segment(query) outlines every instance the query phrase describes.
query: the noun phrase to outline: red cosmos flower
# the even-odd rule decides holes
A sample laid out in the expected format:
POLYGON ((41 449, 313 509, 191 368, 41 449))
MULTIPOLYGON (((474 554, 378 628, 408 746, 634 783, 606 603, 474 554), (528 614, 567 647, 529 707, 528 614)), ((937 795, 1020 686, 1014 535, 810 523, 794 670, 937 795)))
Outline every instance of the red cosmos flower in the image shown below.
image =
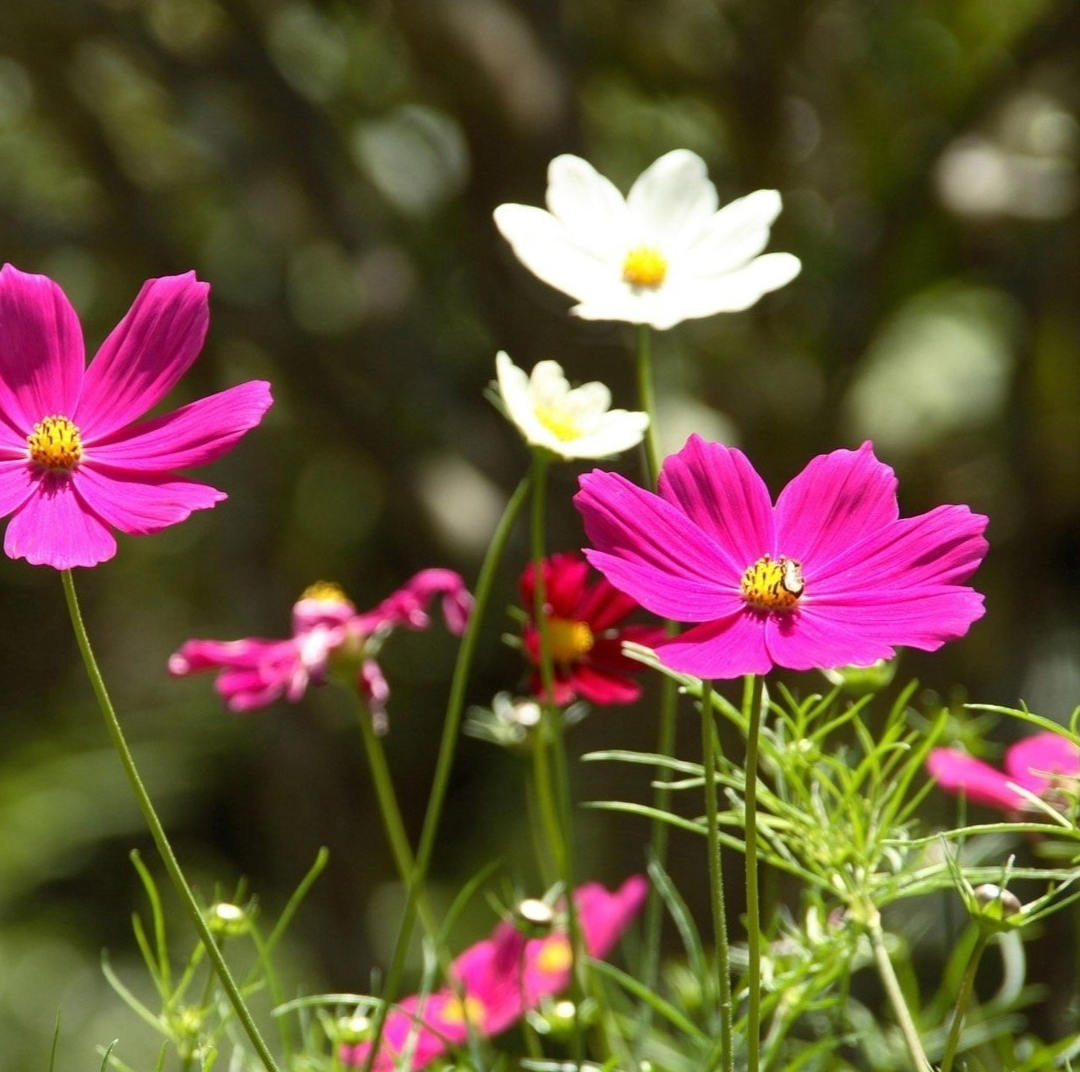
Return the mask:
MULTIPOLYGON (((554 704, 565 705, 580 697, 599 705, 630 703, 640 697, 641 687, 632 677, 642 667, 621 653, 622 641, 631 641, 652 647, 664 639, 664 630, 656 625, 620 624, 640 606, 633 598, 620 592, 602 576, 588 584, 589 565, 575 552, 555 554, 544 560, 544 582, 546 631, 554 666, 554 704)), ((540 638, 535 619, 535 582, 533 564, 529 562, 520 579, 521 598, 531 620, 524 626, 523 637, 526 653, 534 666, 539 666, 540 638)), ((539 668, 531 676, 530 687, 536 696, 544 696, 539 668)))

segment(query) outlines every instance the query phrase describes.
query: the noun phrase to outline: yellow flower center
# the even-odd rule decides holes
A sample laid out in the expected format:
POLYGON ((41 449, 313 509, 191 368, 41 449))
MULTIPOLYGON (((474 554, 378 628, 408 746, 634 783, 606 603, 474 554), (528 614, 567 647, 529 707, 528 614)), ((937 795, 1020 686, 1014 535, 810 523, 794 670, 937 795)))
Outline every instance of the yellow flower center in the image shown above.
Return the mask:
POLYGON ((66 417, 61 415, 53 415, 44 418, 34 426, 34 430, 27 438, 28 455, 31 460, 48 469, 70 471, 78 465, 82 458, 82 446, 80 432, 76 425, 66 417))
POLYGON ((547 640, 552 659, 559 663, 572 663, 587 654, 594 645, 594 636, 587 622, 550 617, 546 621, 547 640))
POLYGON ((482 1001, 471 995, 465 995, 464 1002, 458 997, 453 997, 444 1004, 439 1012, 439 1018, 444 1025, 451 1026, 464 1024, 466 1020, 476 1027, 480 1027, 486 1014, 486 1008, 482 1001))
POLYGON ((537 406, 535 412, 540 423, 551 432, 562 442, 572 441, 581 437, 582 430, 575 416, 566 412, 551 407, 537 406))
POLYGON ((635 287, 657 289, 665 280, 668 264, 666 258, 654 247, 640 246, 629 251, 624 261, 622 275, 623 281, 635 287))
POLYGON ((800 563, 781 555, 775 561, 767 554, 746 570, 742 580, 742 594, 747 603, 758 609, 770 611, 788 611, 795 607, 804 590, 804 585, 800 563))
POLYGON ((572 951, 568 939, 563 934, 546 939, 537 955, 536 966, 539 971, 547 975, 557 974, 568 970, 572 964, 572 951))
POLYGON ((341 587, 334 582, 316 581, 301 592, 300 600, 311 600, 328 603, 353 605, 341 587))

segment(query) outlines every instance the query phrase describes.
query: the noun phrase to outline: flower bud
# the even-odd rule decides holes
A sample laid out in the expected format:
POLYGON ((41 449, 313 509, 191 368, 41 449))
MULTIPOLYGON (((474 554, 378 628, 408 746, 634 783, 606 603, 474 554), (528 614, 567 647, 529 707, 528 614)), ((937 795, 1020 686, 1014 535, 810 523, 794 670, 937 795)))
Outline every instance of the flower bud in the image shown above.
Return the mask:
POLYGON ((1023 921, 1012 918, 1020 915, 1022 908, 1020 901, 1011 891, 992 883, 977 886, 973 891, 977 914, 977 923, 991 930, 1007 929, 1018 925, 1023 921))
POLYGON ((535 898, 527 898, 518 903, 514 910, 515 924, 519 931, 531 937, 543 937, 550 933, 554 926, 556 919, 555 911, 545 901, 535 898))
POLYGON ((209 908, 207 915, 207 923, 212 933, 226 937, 233 937, 244 933, 248 926, 248 913, 244 908, 227 902, 217 902, 209 908))
POLYGON ((360 1013, 347 1017, 342 1017, 337 1020, 335 1025, 337 1042, 347 1045, 353 1045, 364 1042, 370 1039, 372 1026, 368 1017, 360 1013))

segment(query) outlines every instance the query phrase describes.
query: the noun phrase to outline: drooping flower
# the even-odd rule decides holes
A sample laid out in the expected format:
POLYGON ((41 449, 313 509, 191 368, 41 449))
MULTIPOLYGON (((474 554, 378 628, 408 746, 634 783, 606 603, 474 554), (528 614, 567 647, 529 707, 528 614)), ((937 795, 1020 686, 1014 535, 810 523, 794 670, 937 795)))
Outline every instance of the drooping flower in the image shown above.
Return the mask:
POLYGON ((874 456, 871 444, 818 456, 786 487, 773 505, 763 481, 740 451, 692 436, 681 451, 665 460, 656 495, 616 474, 597 470, 583 476, 576 503, 593 547, 585 555, 612 583, 654 613, 695 626, 656 647, 660 660, 670 668, 706 679, 766 673, 774 665, 797 670, 871 664, 904 645, 930 651, 962 635, 983 612, 983 596, 964 584, 984 558, 986 518, 954 504, 910 518, 899 519, 895 474, 874 456))
POLYGON ((282 697, 294 703, 302 698, 309 684, 322 685, 331 669, 339 667, 354 681, 380 729, 385 727, 385 706, 390 689, 375 658, 386 638, 395 628, 424 629, 431 623, 426 608, 432 599, 440 595, 447 627, 456 634, 463 633, 473 601, 459 575, 446 569, 428 569, 419 573, 370 612, 359 612, 338 586, 320 582, 306 590, 294 607, 292 636, 279 640, 252 638, 233 641, 189 640, 169 659, 169 672, 177 677, 217 669, 216 689, 231 710, 246 711, 264 707, 282 697))
POLYGON ((504 351, 497 355, 497 373, 499 392, 507 415, 530 445, 543 448, 565 460, 580 458, 596 459, 617 454, 640 443, 648 424, 648 414, 611 408, 610 390, 602 383, 590 382, 571 389, 560 365, 553 361, 540 361, 529 376, 513 363, 504 351))
POLYGON ((1006 749, 1003 772, 955 748, 940 748, 932 750, 926 760, 927 770, 941 788, 952 794, 962 793, 969 801, 997 808, 1008 813, 1022 812, 1032 805, 1019 788, 1042 798, 1050 797, 1063 778, 1075 786, 1080 778, 1080 750, 1074 742, 1061 734, 1044 732, 1021 739, 1006 749))
POLYGON ((494 210, 495 223, 521 262, 543 281, 579 301, 571 311, 582 318, 648 324, 663 331, 684 320, 743 310, 796 277, 801 267, 798 258, 786 253, 763 254, 772 224, 782 207, 779 193, 761 189, 719 208, 718 196, 701 158, 688 150, 674 150, 659 158, 637 178, 626 198, 583 159, 565 154, 553 159, 548 170, 547 209, 505 203, 494 210))
MULTIPOLYGON (((641 695, 641 685, 634 679, 642 666, 622 654, 622 641, 632 641, 652 647, 664 639, 664 630, 660 626, 622 623, 640 607, 634 599, 621 592, 602 576, 589 581, 589 565, 576 553, 560 553, 543 560, 546 631, 553 664, 553 703, 564 706, 579 697, 599 705, 632 703, 641 695)), ((531 561, 520 576, 521 601, 530 617, 523 630, 524 649, 537 668, 540 660, 540 638, 535 616, 535 572, 531 561)), ((534 670, 529 684, 535 696, 543 697, 544 691, 540 670, 534 670)))
POLYGON ((227 498, 223 491, 179 477, 175 471, 206 464, 226 453, 246 431, 257 425, 272 402, 268 382, 252 380, 149 420, 134 424, 172 388, 199 354, 209 324, 208 284, 196 280, 194 273, 148 280, 125 315, 87 367, 79 318, 61 288, 48 277, 23 273, 9 264, 0 269, 0 516, 11 515, 3 546, 7 556, 59 569, 100 564, 116 554, 114 529, 127 534, 153 534, 227 498))
MULTIPOLYGON (((401 1066, 406 1055, 408 1068, 417 1072, 450 1049, 466 1044, 470 1029, 477 1037, 490 1038, 506 1030, 547 997, 565 989, 570 982, 572 955, 564 921, 544 937, 530 938, 511 922, 501 922, 490 937, 468 948, 450 965, 450 985, 430 994, 409 996, 393 1007, 386 1018, 380 1047, 373 1064, 373 1072, 388 1072, 401 1066)), ((648 889, 643 876, 632 876, 614 893, 593 882, 577 888, 573 898, 586 952, 594 958, 606 957, 643 904, 648 889)), ((370 1055, 371 1042, 342 1047, 341 1058, 346 1065, 362 1067, 370 1055)))

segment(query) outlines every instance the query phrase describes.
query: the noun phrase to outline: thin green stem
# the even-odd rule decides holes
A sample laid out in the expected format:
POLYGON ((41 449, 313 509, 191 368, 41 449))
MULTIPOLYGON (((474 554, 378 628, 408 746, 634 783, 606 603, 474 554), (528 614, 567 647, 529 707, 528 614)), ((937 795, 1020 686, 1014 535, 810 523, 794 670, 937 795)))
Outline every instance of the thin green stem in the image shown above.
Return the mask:
MULTIPOLYGON (((647 324, 639 327, 636 369, 639 405, 649 418, 644 444, 646 481, 655 492, 659 474, 661 453, 653 382, 651 333, 647 324)), ((641 980, 649 992, 655 989, 659 968, 664 906, 657 887, 653 886, 650 890, 644 917, 641 980)), ((672 771, 665 766, 657 766, 654 778, 655 786, 653 804, 658 817, 651 823, 649 858, 662 868, 666 862, 669 827, 659 816, 670 809, 672 771)), ((657 755, 673 756, 675 752, 677 692, 676 682, 665 675, 661 679, 658 721, 657 755)), ((638 1029, 635 1036, 634 1053, 638 1059, 652 1016, 651 1006, 644 1002, 639 1006, 638 1029)), ((674 624, 666 623, 669 635, 674 634, 674 624)))
MULTIPOLYGON (((732 1021, 733 1017, 729 943, 727 929, 722 867, 721 846, 718 835, 718 799, 716 769, 716 741, 712 702, 712 681, 703 681, 701 701, 701 724, 706 816, 709 886, 716 951, 718 995, 720 1022, 720 1064, 725 1072, 733 1072, 734 1062, 732 1021)), ((713 1072, 710 1065, 704 1072, 713 1072)))
POLYGON ((745 764, 745 827, 746 915, 748 946, 748 1009, 747 1032, 747 1072, 758 1072, 760 1060, 761 1020, 761 937, 759 891, 757 830, 757 811, 758 755, 764 687, 762 678, 754 676, 746 691, 749 701, 746 759, 745 764))
POLYGON ((554 701, 555 691, 554 662, 548 626, 548 610, 544 566, 546 547, 545 516, 549 457, 542 449, 534 450, 531 529, 531 555, 534 583, 534 603, 532 611, 539 641, 538 661, 543 695, 539 731, 534 738, 533 754, 536 765, 536 788, 550 851, 554 859, 557 876, 564 888, 568 927, 573 963, 573 995, 575 999, 575 1021, 574 1044, 578 1061, 583 1057, 583 1035, 577 1014, 587 986, 585 951, 573 896, 574 886, 570 793, 562 730, 562 714, 554 701))
POLYGON ((874 906, 869 906, 867 925, 877 967, 899 1025, 916 1072, 934 1072, 924 1050, 917 1029, 912 1018, 886 947, 879 914, 874 906))
POLYGON ((974 983, 978 967, 989 940, 989 933, 981 929, 969 960, 957 997, 940 1067, 940 1072, 950 1072, 960 1043, 964 1018, 974 987, 974 983))
POLYGON ((186 880, 136 766, 98 666, 81 613, 71 571, 65 569, 61 574, 69 614, 86 671, 117 753, 171 881, 187 911, 232 1007, 259 1058, 267 1072, 279 1071, 228 968, 203 914, 186 880))
MULTIPOLYGON (((381 738, 376 732, 370 713, 364 704, 357 697, 359 723, 363 742, 384 828, 403 887, 407 890, 412 883, 416 868, 416 862, 408 838, 381 738)), ((419 885, 416 894, 416 906, 422 924, 438 955, 442 956, 439 926, 433 914, 423 885, 419 885)))
POLYGON ((369 1072, 374 1064, 390 1004, 399 989, 415 918, 418 893, 426 880, 449 784, 465 703, 465 693, 474 657, 481 624, 490 598, 495 576, 515 520, 528 494, 531 481, 528 477, 521 481, 508 502, 490 543, 474 589, 474 605, 459 648, 449 692, 441 742, 403 915, 384 989, 384 999, 378 1007, 372 1029, 372 1044, 363 1071, 369 1072))

